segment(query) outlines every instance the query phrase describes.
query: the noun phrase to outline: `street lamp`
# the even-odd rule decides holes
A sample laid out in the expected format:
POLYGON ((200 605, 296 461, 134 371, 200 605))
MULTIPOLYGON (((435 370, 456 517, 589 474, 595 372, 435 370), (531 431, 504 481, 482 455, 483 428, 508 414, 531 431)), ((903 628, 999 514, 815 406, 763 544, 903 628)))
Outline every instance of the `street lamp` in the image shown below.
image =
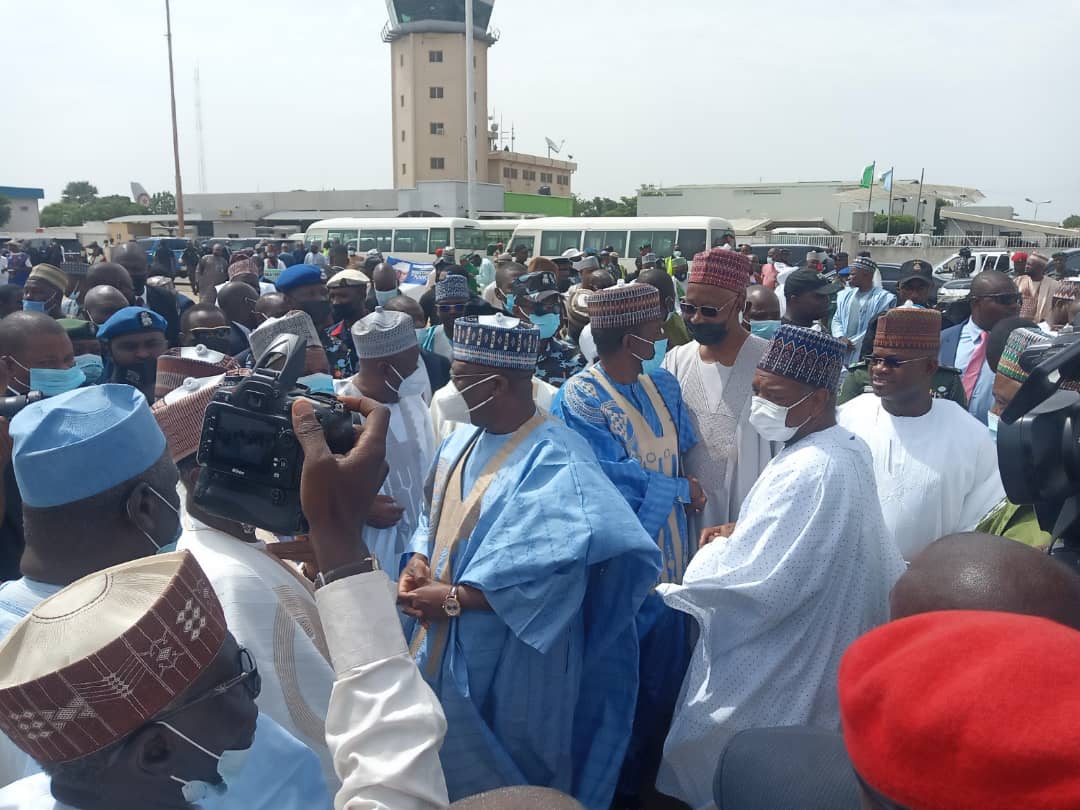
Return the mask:
POLYGON ((1030 198, 1025 198, 1025 201, 1034 205, 1034 209, 1033 220, 1037 220, 1038 210, 1041 205, 1051 204, 1053 200, 1037 201, 1030 198))

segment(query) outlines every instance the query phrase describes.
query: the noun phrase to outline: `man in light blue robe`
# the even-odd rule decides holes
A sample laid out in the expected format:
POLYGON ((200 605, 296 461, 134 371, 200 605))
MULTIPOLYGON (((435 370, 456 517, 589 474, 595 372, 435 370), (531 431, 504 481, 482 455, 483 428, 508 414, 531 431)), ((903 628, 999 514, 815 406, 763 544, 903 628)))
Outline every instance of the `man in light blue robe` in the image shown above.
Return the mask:
MULTIPOLYGON (((679 584, 697 543, 688 533, 686 509, 703 510, 706 501, 699 482, 683 473, 682 456, 698 442, 676 377, 660 367, 666 348, 663 325, 665 319, 657 289, 645 284, 621 285, 597 292, 587 302, 599 359, 594 367, 566 381, 553 403, 552 412, 589 443, 606 473, 662 552, 661 582, 679 584)), ((669 609, 654 592, 646 601, 636 621, 641 649, 640 684, 632 739, 619 784, 619 806, 636 806, 652 789, 668 728, 689 659, 688 624, 684 615, 669 609)))
POLYGON ((539 329, 502 314, 458 319, 454 332, 455 419, 476 426, 460 428, 443 443, 427 486, 427 500, 398 589, 402 609, 420 622, 411 629, 411 644, 418 666, 442 703, 448 722, 441 758, 451 801, 502 786, 525 784, 551 787, 572 794, 588 808, 609 808, 630 734, 637 688, 638 654, 635 614, 656 581, 660 565, 658 548, 603 473, 587 443, 559 422, 535 410, 531 381, 538 351, 539 329))
POLYGON ((862 343, 870 323, 873 318, 896 305, 896 297, 886 289, 874 286, 874 277, 878 266, 870 258, 860 256, 852 263, 848 286, 837 295, 836 310, 831 323, 831 333, 847 347, 845 366, 859 362, 862 343))

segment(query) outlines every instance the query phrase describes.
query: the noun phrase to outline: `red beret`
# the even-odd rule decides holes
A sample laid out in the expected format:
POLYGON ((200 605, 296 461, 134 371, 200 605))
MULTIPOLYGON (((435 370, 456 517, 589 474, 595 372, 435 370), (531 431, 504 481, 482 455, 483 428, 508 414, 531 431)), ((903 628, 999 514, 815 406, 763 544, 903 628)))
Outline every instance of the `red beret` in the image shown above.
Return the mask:
POLYGON ((1018 252, 1013 254, 1011 258, 1013 262, 1022 261, 1026 262, 1029 258, 1029 254, 1025 252, 1018 252))
POLYGON ((854 767, 867 784, 887 799, 914 810, 953 810, 958 807, 985 810, 1044 810, 1080 807, 1080 769, 1076 766, 1080 740, 1080 695, 1074 685, 1080 666, 1080 633, 1046 619, 997 612, 949 611, 916 615, 881 626, 856 640, 844 655, 839 672, 840 707, 845 743, 854 767))

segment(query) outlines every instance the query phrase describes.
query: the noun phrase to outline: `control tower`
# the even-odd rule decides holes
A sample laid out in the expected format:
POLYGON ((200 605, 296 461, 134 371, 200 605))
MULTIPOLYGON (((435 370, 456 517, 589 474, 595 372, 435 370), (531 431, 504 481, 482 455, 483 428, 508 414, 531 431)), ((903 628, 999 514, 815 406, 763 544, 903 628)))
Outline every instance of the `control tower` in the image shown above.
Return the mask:
MULTIPOLYGON (((419 181, 467 181, 467 123, 465 77, 466 43, 465 0, 386 0, 390 18, 382 33, 382 39, 391 45, 393 151, 394 159, 394 188, 415 188, 419 181)), ((476 121, 474 125, 476 141, 486 146, 487 86, 487 51, 498 39, 498 33, 488 29, 494 0, 473 0, 474 80, 476 121)), ((484 179, 487 174, 487 150, 478 159, 477 176, 484 179)))

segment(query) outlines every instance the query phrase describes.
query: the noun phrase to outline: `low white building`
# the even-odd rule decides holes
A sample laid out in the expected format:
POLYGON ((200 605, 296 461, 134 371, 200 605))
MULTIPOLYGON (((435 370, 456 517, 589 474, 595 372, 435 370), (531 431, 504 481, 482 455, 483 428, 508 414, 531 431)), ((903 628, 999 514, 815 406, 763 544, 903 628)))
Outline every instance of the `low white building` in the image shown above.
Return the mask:
POLYGON ((6 186, 0 186, 0 194, 11 201, 11 213, 9 221, 0 228, 0 233, 9 234, 32 232, 40 227, 39 210, 39 201, 43 199, 44 193, 43 189, 37 188, 6 186))

